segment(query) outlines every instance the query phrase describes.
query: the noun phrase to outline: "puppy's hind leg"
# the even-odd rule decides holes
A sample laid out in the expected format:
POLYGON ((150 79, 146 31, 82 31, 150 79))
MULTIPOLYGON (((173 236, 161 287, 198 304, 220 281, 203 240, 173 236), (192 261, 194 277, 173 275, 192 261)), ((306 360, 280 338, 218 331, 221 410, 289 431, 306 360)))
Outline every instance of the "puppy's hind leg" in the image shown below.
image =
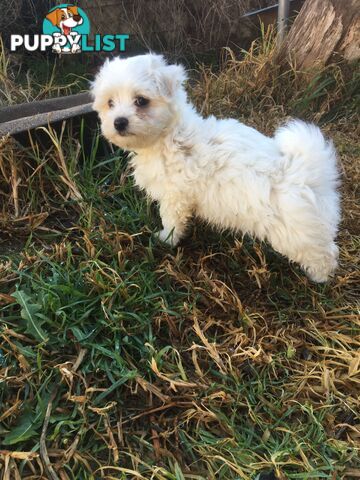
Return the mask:
POLYGON ((333 229, 322 220, 315 215, 309 215, 306 217, 293 217, 282 223, 272 230, 269 239, 273 247, 280 253, 286 256, 291 260, 299 264, 312 281, 321 283, 327 281, 334 272, 338 264, 338 248, 334 241, 333 229))
POLYGON ((333 242, 329 242, 329 244, 324 248, 317 251, 312 251, 302 256, 302 260, 299 262, 311 280, 320 283, 326 282, 336 269, 338 265, 338 246, 333 242))
POLYGON ((180 240, 184 236, 189 218, 191 217, 192 211, 190 204, 181 196, 170 196, 172 197, 163 198, 160 202, 160 214, 163 226, 163 230, 159 231, 159 239, 175 247, 180 240))

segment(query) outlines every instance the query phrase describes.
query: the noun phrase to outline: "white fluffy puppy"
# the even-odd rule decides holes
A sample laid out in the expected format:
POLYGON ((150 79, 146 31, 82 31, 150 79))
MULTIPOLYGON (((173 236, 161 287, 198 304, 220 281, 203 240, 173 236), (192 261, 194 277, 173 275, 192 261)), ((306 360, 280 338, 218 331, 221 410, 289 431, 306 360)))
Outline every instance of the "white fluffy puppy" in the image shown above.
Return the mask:
POLYGON ((125 59, 116 58, 105 63, 93 83, 94 108, 100 115, 103 135, 118 147, 137 153, 131 158, 136 184, 145 190, 152 199, 159 202, 163 228, 159 238, 174 245, 184 236, 188 220, 194 214, 219 227, 245 232, 270 242, 274 249, 301 265, 313 281, 325 282, 337 266, 338 249, 334 241, 339 220, 339 197, 337 190, 338 176, 335 151, 331 142, 325 140, 318 127, 296 120, 279 129, 272 139, 233 119, 202 118, 188 101, 183 83, 186 79, 185 69, 179 65, 167 65, 163 56, 148 54, 125 59))

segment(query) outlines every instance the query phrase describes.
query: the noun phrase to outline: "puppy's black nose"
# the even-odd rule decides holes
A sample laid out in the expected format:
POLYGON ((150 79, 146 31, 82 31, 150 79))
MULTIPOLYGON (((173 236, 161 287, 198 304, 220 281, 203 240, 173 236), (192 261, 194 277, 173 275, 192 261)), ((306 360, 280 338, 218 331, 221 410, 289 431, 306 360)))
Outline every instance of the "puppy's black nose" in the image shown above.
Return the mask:
POLYGON ((119 132, 123 132, 125 131, 127 127, 129 122, 127 118, 123 117, 119 117, 115 119, 114 124, 115 129, 119 132))

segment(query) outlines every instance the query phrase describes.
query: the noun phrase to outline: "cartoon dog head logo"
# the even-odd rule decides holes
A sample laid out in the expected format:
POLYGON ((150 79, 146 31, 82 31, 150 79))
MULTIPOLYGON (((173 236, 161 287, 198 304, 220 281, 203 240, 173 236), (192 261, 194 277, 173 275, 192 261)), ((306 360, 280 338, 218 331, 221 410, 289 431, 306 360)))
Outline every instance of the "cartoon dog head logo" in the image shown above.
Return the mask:
POLYGON ((54 38, 53 51, 57 53, 79 53, 81 50, 81 35, 88 35, 90 32, 90 24, 87 16, 83 10, 79 7, 71 4, 62 4, 50 10, 46 16, 43 23, 43 33, 52 35, 54 38))
POLYGON ((46 17, 52 24, 57 26, 60 30, 62 34, 66 35, 70 34, 73 28, 83 23, 83 19, 79 13, 77 6, 68 5, 63 8, 56 8, 48 13, 46 17))

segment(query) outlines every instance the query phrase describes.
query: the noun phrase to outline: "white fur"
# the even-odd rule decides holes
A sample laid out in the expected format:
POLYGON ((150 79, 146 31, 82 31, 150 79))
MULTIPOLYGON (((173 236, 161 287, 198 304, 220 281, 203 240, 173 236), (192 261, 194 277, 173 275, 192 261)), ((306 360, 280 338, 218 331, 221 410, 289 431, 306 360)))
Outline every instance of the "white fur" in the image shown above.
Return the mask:
POLYGON ((163 227, 160 238, 175 245, 184 236, 189 218, 194 214, 219 227, 241 231, 269 241, 276 250, 302 266, 313 281, 325 282, 337 266, 338 248, 334 242, 339 220, 339 196, 337 192, 338 176, 335 151, 331 142, 325 140, 318 127, 298 120, 292 121, 278 130, 272 139, 233 119, 202 118, 188 101, 182 84, 186 77, 183 66, 167 65, 161 56, 150 54, 125 59, 116 58, 103 66, 93 84, 94 106, 101 118, 103 135, 118 146, 136 153, 131 159, 136 183, 154 200, 159 202, 163 227), (125 117, 130 121, 126 135, 119 135, 113 126, 116 117, 125 117), (151 100, 145 108, 136 107, 134 100, 138 94, 151 100), (107 105, 109 98, 114 102, 111 108, 107 105))

